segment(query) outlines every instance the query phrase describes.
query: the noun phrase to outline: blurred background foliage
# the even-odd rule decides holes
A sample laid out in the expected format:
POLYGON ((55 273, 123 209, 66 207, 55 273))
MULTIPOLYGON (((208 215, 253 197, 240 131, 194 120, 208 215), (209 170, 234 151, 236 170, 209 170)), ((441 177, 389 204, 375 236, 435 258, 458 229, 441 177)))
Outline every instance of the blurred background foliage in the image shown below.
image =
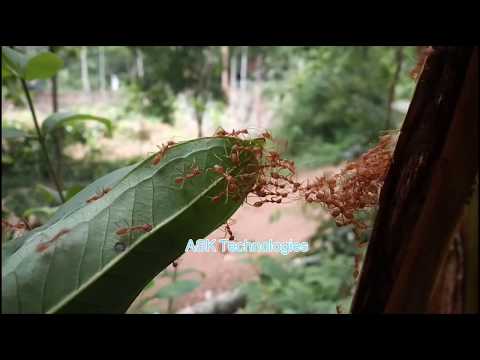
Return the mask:
MULTIPOLYGON (((53 153, 61 175, 65 196, 69 197, 97 178, 115 169, 132 163, 157 150, 156 146, 169 139, 182 140, 197 136, 209 136, 219 126, 229 129, 248 128, 251 133, 258 133, 269 128, 281 142, 285 157, 294 159, 300 171, 318 170, 356 157, 374 144, 382 132, 399 128, 415 86, 407 72, 415 66, 420 47, 365 46, 107 46, 17 47, 26 54, 52 50, 64 60, 64 67, 56 76, 57 92, 53 92, 53 82, 49 80, 30 81, 29 86, 40 122, 54 112, 53 102, 57 101, 58 110, 92 114, 108 118, 113 122, 114 136, 108 140, 101 124, 81 122, 66 125, 48 145, 49 152, 53 153)), ((318 218, 319 227, 310 240, 311 250, 307 256, 320 256, 314 265, 291 267, 291 259, 262 258, 256 263, 260 270, 260 279, 246 286, 249 302, 243 312, 297 313, 302 312, 335 312, 335 304, 348 304, 354 285, 352 275, 353 257, 358 253, 352 229, 335 227, 335 223, 318 218)), ((12 76, 4 76, 2 70, 2 129, 7 127, 27 132, 28 136, 8 138, 2 130, 2 218, 25 217, 38 225, 45 222, 60 202, 48 189, 52 188, 19 80, 12 76)), ((280 218, 280 213, 271 212, 272 223, 280 218)), ((2 231, 2 242, 9 238, 2 231)))

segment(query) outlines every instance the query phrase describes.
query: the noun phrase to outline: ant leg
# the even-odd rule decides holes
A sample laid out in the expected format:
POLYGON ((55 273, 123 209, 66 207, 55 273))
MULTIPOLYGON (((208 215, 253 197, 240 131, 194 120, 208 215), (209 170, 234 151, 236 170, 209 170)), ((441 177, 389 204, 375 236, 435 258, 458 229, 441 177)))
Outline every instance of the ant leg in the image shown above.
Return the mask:
POLYGON ((213 155, 221 162, 225 161, 221 159, 218 155, 214 153, 213 155))

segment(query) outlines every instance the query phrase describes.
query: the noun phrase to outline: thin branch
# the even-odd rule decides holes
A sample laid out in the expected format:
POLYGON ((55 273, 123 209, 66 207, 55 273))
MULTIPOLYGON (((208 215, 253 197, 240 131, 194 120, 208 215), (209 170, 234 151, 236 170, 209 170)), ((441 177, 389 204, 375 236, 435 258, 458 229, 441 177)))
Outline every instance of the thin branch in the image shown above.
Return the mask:
MULTIPOLYGON (((173 302, 174 298, 172 297, 171 296, 168 300, 167 311, 168 314, 172 314, 173 312, 173 302)), ((173 265, 174 268, 171 282, 172 284, 176 282, 177 278, 177 269, 178 265, 179 264, 175 263, 173 265)))
POLYGON ((20 79, 22 84, 23 89, 27 98, 28 105, 32 116, 38 137, 40 143, 46 160, 50 175, 54 182, 58 193, 63 204, 65 201, 64 196, 63 196, 61 187, 56 174, 49 158, 45 140, 38 124, 34 108, 28 87, 26 82, 24 79, 20 79))

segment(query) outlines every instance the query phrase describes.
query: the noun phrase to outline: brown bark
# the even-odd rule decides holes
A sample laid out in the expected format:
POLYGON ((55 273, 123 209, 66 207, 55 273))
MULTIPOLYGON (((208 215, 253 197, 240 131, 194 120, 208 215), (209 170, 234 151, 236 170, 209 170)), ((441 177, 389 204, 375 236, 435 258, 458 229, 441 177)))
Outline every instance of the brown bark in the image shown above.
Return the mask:
POLYGON ((404 313, 461 312, 465 297, 457 289, 463 289, 459 274, 463 271, 463 244, 454 233, 462 221, 465 207, 472 195, 472 190, 478 171, 478 49, 470 47, 438 47, 428 59, 418 84, 395 150, 392 166, 388 173, 380 196, 379 207, 358 287, 352 306, 352 313, 404 313), (450 280, 442 282, 442 277, 450 280))

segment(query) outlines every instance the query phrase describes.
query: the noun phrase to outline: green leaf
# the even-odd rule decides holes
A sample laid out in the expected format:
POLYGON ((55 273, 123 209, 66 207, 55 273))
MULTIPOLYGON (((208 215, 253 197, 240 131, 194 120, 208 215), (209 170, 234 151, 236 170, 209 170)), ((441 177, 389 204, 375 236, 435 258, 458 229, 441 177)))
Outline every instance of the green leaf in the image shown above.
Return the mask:
POLYGON ((83 186, 79 185, 74 185, 67 189, 68 190, 64 191, 65 195, 65 200, 67 201, 69 200, 75 195, 83 189, 83 186))
POLYGON ((45 52, 34 56, 30 58, 27 64, 25 71, 25 80, 34 80, 47 79, 52 77, 62 68, 64 64, 62 59, 56 55, 50 52, 45 52))
POLYGON ((77 114, 70 112, 61 112, 59 113, 55 113, 49 116, 42 124, 42 129, 44 134, 49 133, 61 126, 64 126, 72 122, 79 121, 83 121, 92 120, 97 121, 103 124, 107 127, 108 136, 111 136, 112 132, 112 122, 108 119, 105 118, 87 114, 77 114))
MULTIPOLYGON (((183 254, 189 239, 202 239, 227 221, 243 202, 230 199, 213 204, 212 197, 225 190, 226 184, 223 177, 207 169, 219 164, 230 171, 233 176, 246 171, 245 166, 257 161, 246 151, 239 167, 234 167, 227 155, 235 142, 240 141, 229 138, 202 138, 178 144, 169 149, 157 166, 152 164, 153 155, 141 162, 130 167, 117 170, 115 175, 110 174, 88 186, 59 208, 55 215, 40 229, 36 229, 6 249, 8 254, 2 256, 2 308, 4 313, 124 313, 131 303, 151 280, 174 260, 183 254), (136 233, 131 237, 120 238, 115 232, 121 227, 151 223, 153 229, 147 233, 136 233), (181 186, 175 184, 175 179, 195 163, 203 174, 190 180, 181 186), (87 204, 86 200, 97 192, 99 187, 111 182, 111 191, 95 202, 87 204), (42 253, 36 251, 37 246, 52 239, 63 230, 69 230, 42 253)), ((246 146, 264 146, 262 141, 241 141, 246 146)), ((247 183, 243 189, 247 192, 253 184, 247 183)))
POLYGON ((37 184, 35 188, 36 190, 41 196, 44 202, 48 203, 50 205, 57 205, 61 203, 61 200, 59 195, 57 191, 49 187, 42 184, 37 184))
POLYGON ((269 277, 273 279, 277 279, 283 282, 288 280, 289 276, 288 272, 282 267, 280 263, 268 256, 261 256, 259 259, 262 274, 269 277))
POLYGON ((2 139, 10 140, 11 139, 18 139, 32 137, 30 134, 22 130, 14 128, 9 127, 3 128, 2 126, 2 139))
MULTIPOLYGON (((139 164, 136 164, 118 169, 100 178, 76 194, 67 202, 56 208, 47 207, 30 209, 22 216, 27 217, 37 211, 52 217, 43 226, 36 228, 31 232, 13 239, 2 245, 2 260, 7 258, 21 248, 26 240, 34 234, 51 226, 61 219, 67 216, 77 210, 85 206, 86 201, 94 194, 101 189, 110 188, 114 186, 132 170, 132 169, 139 164), (47 209, 57 209, 52 216, 52 211, 44 211, 47 209)), ((5 259, 1 262, 5 264, 5 259)))
POLYGON ((52 77, 63 67, 63 60, 56 55, 50 52, 45 52, 31 56, 29 56, 8 47, 2 47, 2 59, 8 69, 17 76, 25 80, 35 80, 46 79, 52 77))
POLYGON ((7 154, 2 154, 2 165, 11 165, 15 162, 12 156, 11 156, 7 154))
POLYGON ((7 68, 9 70, 15 75, 23 79, 25 71, 28 60, 27 56, 15 50, 8 47, 2 46, 2 62, 7 68))
POLYGON ((27 209, 23 214, 24 217, 28 217, 35 214, 42 214, 48 216, 48 217, 55 213, 57 211, 58 207, 54 207, 44 206, 46 207, 41 207, 31 208, 27 209))
POLYGON ((3 61, 2 62, 1 70, 2 72, 2 79, 4 79, 10 76, 11 74, 11 73, 8 69, 6 65, 5 65, 3 61))
POLYGON ((159 299, 165 299, 178 297, 190 292, 197 288, 201 284, 197 281, 189 280, 179 280, 163 287, 156 293, 155 297, 159 299))

